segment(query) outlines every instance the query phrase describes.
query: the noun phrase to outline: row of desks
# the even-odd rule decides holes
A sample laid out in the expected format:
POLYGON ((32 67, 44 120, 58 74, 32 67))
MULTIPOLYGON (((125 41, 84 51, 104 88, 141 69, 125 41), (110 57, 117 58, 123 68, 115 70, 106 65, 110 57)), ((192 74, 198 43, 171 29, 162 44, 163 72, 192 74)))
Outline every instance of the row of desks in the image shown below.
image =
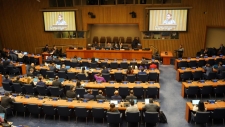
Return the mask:
MULTIPOLYGON (((206 109, 207 107, 207 111, 211 111, 217 108, 225 108, 225 102, 223 101, 219 102, 214 103, 216 104, 211 104, 207 102, 204 102, 205 106, 206 109)), ((191 118, 191 111, 192 111, 194 106, 193 105, 191 102, 187 102, 186 105, 185 114, 185 118, 187 122, 190 122, 191 118)))

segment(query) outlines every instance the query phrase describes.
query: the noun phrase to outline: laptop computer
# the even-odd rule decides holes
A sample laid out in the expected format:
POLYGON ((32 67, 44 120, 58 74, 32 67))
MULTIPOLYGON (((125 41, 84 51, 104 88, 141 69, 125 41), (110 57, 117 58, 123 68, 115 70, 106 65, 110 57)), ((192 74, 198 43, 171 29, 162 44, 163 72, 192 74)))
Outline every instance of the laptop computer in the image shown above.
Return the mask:
POLYGON ((209 100, 207 101, 211 104, 215 104, 216 101, 214 100, 209 100))
POLYGON ((67 71, 69 68, 70 70, 70 66, 66 66, 67 71))
POLYGON ((195 105, 197 105, 198 104, 200 100, 192 100, 192 104, 195 105))
POLYGON ((5 113, 0 113, 0 117, 3 119, 5 119, 5 113))
POLYGON ((118 106, 118 100, 110 100, 110 104, 113 103, 114 103, 117 108, 118 106))
POLYGON ((98 62, 99 60, 99 58, 95 58, 95 61, 98 62))
POLYGON ((57 65, 56 63, 56 68, 59 69, 61 68, 61 65, 57 65))
POLYGON ((149 104, 149 98, 146 98, 145 100, 145 104, 149 104))
POLYGON ((24 51, 24 55, 27 55, 29 53, 25 52, 24 51))

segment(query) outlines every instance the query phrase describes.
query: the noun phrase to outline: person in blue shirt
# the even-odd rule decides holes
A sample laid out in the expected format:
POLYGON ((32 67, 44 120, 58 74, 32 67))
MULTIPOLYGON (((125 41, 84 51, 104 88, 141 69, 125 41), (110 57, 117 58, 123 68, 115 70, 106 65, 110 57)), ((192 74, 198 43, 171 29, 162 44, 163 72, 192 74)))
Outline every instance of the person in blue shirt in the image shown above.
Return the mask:
POLYGON ((113 96, 111 96, 111 99, 116 100, 122 100, 122 97, 120 96, 118 91, 117 90, 115 91, 113 96))
POLYGON ((93 90, 89 89, 87 90, 87 94, 84 95, 84 99, 93 100, 94 100, 94 95, 92 95, 92 91, 93 90))
POLYGON ((38 86, 42 86, 46 87, 46 83, 42 81, 42 76, 39 76, 38 78, 39 80, 36 85, 38 86))
POLYGON ((8 82, 11 86, 12 84, 12 80, 9 79, 9 75, 5 75, 5 79, 3 79, 3 82, 8 82))

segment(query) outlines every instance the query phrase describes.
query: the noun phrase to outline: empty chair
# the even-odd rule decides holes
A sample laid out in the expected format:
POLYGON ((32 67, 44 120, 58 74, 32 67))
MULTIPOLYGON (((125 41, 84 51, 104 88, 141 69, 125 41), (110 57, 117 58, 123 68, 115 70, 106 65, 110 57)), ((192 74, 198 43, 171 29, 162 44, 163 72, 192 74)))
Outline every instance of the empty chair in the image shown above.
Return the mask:
POLYGON ((13 74, 14 75, 20 73, 19 69, 14 67, 9 66, 7 67, 7 71, 9 74, 13 74))
POLYGON ((36 65, 38 61, 39 60, 33 57, 30 57, 30 63, 34 63, 36 65))
POLYGON ((151 72, 147 75, 149 75, 149 81, 153 81, 158 82, 159 76, 159 74, 154 72, 151 72))
POLYGON ((148 75, 146 74, 138 74, 137 78, 138 76, 138 80, 139 80, 143 82, 147 82, 148 80, 148 75))
POLYGON ((118 90, 119 91, 119 95, 123 98, 125 98, 128 94, 129 96, 129 88, 128 87, 120 86, 118 90))
POLYGON ((29 57, 26 55, 24 55, 23 59, 24 63, 29 64, 30 62, 30 57, 29 57))
POLYGON ((10 82, 2 82, 3 88, 6 92, 7 91, 12 92, 12 88, 10 84, 8 83, 10 82))
POLYGON ((78 73, 77 76, 78 80, 88 80, 88 79, 84 73, 78 73))
POLYGON ((197 99, 197 95, 199 92, 199 87, 197 86, 189 86, 185 91, 185 92, 187 96, 187 99, 189 95, 195 95, 197 99))
POLYGON ((132 83, 134 83, 136 80, 136 76, 133 74, 127 74, 126 79, 128 81, 132 83))
POLYGON ((197 67, 197 61, 193 60, 191 60, 188 64, 188 65, 190 68, 195 67, 197 67))
POLYGON ((102 78, 103 76, 106 81, 107 82, 111 80, 111 78, 110 74, 106 73, 102 73, 102 78))
POLYGON ((93 122, 94 124, 94 120, 95 118, 99 119, 103 119, 103 123, 104 123, 105 115, 106 117, 106 112, 104 108, 100 108, 94 107, 93 106, 92 111, 93 122))
MULTIPOLYGON (((72 62, 71 61, 70 66, 74 68, 74 67, 78 67, 79 65, 79 63, 77 62, 72 62)), ((67 66, 67 65, 66 64, 66 66, 67 66)))
POLYGON ((13 87, 15 92, 18 93, 22 93, 23 91, 23 89, 22 91, 23 87, 21 87, 20 83, 13 83, 13 87))
POLYGON ((121 114, 118 112, 107 112, 107 122, 109 126, 111 123, 114 124, 119 124, 119 127, 120 127, 120 124, 122 120, 121 118, 121 114))
POLYGON ((105 89, 105 93, 107 97, 110 97, 114 95, 115 87, 114 86, 110 87, 111 86, 106 86, 105 89))
POLYGON ((218 78, 217 77, 217 76, 216 72, 211 72, 207 75, 209 76, 205 75, 205 79, 210 80, 218 78))
POLYGON ((36 86, 36 87, 38 94, 43 96, 47 95, 48 92, 47 91, 46 87, 40 86, 36 86))
POLYGON ((144 90, 142 86, 134 86, 133 89, 134 96, 138 97, 142 97, 143 99, 144 95, 144 90))
POLYGON ((184 67, 188 67, 188 62, 186 61, 180 61, 178 64, 178 68, 184 67))
POLYGON ((59 78, 63 78, 66 79, 67 77, 66 72, 64 71, 58 71, 58 76, 59 78))
POLYGON ((122 72, 115 72, 114 75, 115 80, 118 82, 124 81, 123 80, 124 78, 122 72))
POLYGON ((144 113, 145 127, 146 127, 146 123, 156 124, 160 121, 159 120, 158 114, 159 116, 158 112, 146 112, 144 113))
POLYGON ((76 79, 76 74, 73 72, 69 72, 67 73, 67 77, 70 81, 72 79, 76 79))
MULTIPOLYGON (((107 41, 108 42, 112 42, 112 40, 110 36, 108 36, 106 37, 107 41)), ((104 44, 106 41, 105 39, 105 41, 104 44)))
POLYGON ((40 69, 40 74, 45 77, 46 77, 47 73, 46 74, 47 70, 48 69, 40 69))
POLYGON ((50 87, 48 88, 51 94, 51 96, 58 97, 60 97, 61 93, 62 95, 62 90, 60 88, 56 87, 50 87))
POLYGON ((56 110, 57 109, 52 106, 54 105, 42 105, 42 107, 44 115, 44 121, 46 117, 46 115, 49 115, 54 116, 54 120, 55 120, 56 110))
POLYGON ((137 66, 138 65, 136 61, 130 61, 130 65, 135 66, 137 66))
POLYGON ((206 86, 203 86, 200 90, 201 97, 202 99, 202 95, 206 94, 210 96, 208 97, 211 97, 211 94, 213 89, 214 88, 210 85, 206 86))
POLYGON ((89 62, 87 61, 82 61, 82 66, 90 67, 89 66, 89 62))
POLYGON ((119 41, 118 37, 113 37, 113 42, 119 42, 119 41))
POLYGON ((191 120, 196 123, 195 124, 195 126, 197 122, 198 123, 204 124, 205 123, 207 127, 207 123, 210 117, 210 112, 196 112, 196 115, 194 115, 193 112, 191 116, 192 116, 191 120))
POLYGON ((111 62, 110 64, 110 68, 115 69, 119 68, 118 67, 118 63, 116 62, 111 62))
POLYGON ((193 73, 193 80, 197 80, 202 79, 203 73, 202 71, 196 71, 194 72, 193 73))
POLYGON ((190 71, 186 71, 182 74, 180 75, 182 76, 180 76, 182 80, 183 81, 192 79, 192 72, 190 71))
POLYGON ((133 112, 135 113, 131 112, 127 112, 126 115, 127 127, 128 127, 128 123, 133 123, 131 124, 136 123, 138 123, 138 127, 139 127, 140 116, 139 112, 133 112))
POLYGON ((79 95, 80 98, 83 98, 85 93, 85 89, 83 88, 76 88, 75 91, 76 91, 76 95, 79 95))
POLYGON ((127 37, 126 39, 126 43, 131 44, 132 42, 132 37, 127 37))
MULTIPOLYGON (((105 43, 106 39, 105 37, 100 37, 100 43, 105 43)), ((110 41, 108 40, 107 40, 108 42, 110 41)))
POLYGON ((104 61, 103 60, 100 64, 101 67, 106 66, 104 67, 108 68, 108 63, 104 61))
POLYGON ((215 63, 214 59, 208 59, 207 63, 211 65, 209 66, 213 66, 215 63))
POLYGON ((206 61, 204 60, 199 60, 197 64, 199 66, 197 67, 202 67, 206 65, 206 61))
POLYGON ((17 117, 17 112, 20 112, 24 114, 24 118, 25 117, 26 105, 25 107, 22 103, 18 102, 13 102, 14 108, 15 112, 16 110, 16 115, 17 117))
POLYGON ((125 69, 129 68, 128 67, 128 63, 123 61, 123 62, 120 63, 120 68, 125 69))
POLYGON ((97 68, 98 67, 98 63, 94 62, 96 63, 90 63, 90 67, 93 68, 97 68))
POLYGON ((23 86, 24 86, 26 93, 27 94, 34 95, 35 94, 34 87, 32 85, 28 84, 24 84, 23 86))
POLYGON ((48 78, 55 78, 55 73, 52 71, 46 71, 46 74, 48 78))
POLYGON ((40 119, 41 108, 36 104, 27 104, 27 106, 26 106, 28 110, 30 112, 30 116, 31 118, 31 114, 37 114, 40 119))
POLYGON ((68 117, 69 122, 70 121, 71 109, 70 109, 66 106, 58 106, 57 108, 57 112, 59 116, 59 121, 61 116, 68 117))
POLYGON ((219 76, 218 74, 218 78, 221 79, 225 79, 225 71, 223 71, 219 76))
POLYGON ((224 124, 225 114, 225 108, 218 108, 214 109, 213 111, 211 111, 212 125, 214 121, 212 120, 217 119, 222 119, 223 120, 223 124, 224 124))
POLYGON ((71 66, 71 64, 70 60, 65 60, 64 63, 66 66, 71 66))
POLYGON ((157 100, 157 97, 159 93, 158 88, 156 87, 148 87, 146 92, 146 96, 149 96, 147 97, 151 96, 155 97, 157 100))
POLYGON ((214 89, 215 97, 219 94, 222 94, 224 97, 225 91, 225 85, 217 85, 216 89, 215 87, 214 89))
POLYGON ((77 123, 77 118, 80 117, 82 118, 86 118, 86 125, 87 123, 87 118, 89 114, 89 110, 86 109, 86 107, 75 107, 75 110, 74 110, 76 117, 76 121, 77 123))

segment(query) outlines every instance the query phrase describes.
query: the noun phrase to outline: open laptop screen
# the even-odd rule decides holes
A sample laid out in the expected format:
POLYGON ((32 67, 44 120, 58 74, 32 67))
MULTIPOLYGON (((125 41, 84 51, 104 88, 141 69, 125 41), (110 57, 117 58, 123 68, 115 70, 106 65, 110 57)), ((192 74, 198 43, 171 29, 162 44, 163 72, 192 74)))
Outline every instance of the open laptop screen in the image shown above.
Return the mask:
POLYGON ((149 98, 146 98, 145 100, 145 104, 149 104, 149 98))
POLYGON ((3 119, 5 119, 5 113, 0 113, 0 117, 3 119))
POLYGON ((114 103, 116 106, 118 104, 118 100, 110 100, 110 103, 114 103))
POLYGON ((198 104, 200 100, 192 100, 192 104, 195 105, 197 105, 198 104))

